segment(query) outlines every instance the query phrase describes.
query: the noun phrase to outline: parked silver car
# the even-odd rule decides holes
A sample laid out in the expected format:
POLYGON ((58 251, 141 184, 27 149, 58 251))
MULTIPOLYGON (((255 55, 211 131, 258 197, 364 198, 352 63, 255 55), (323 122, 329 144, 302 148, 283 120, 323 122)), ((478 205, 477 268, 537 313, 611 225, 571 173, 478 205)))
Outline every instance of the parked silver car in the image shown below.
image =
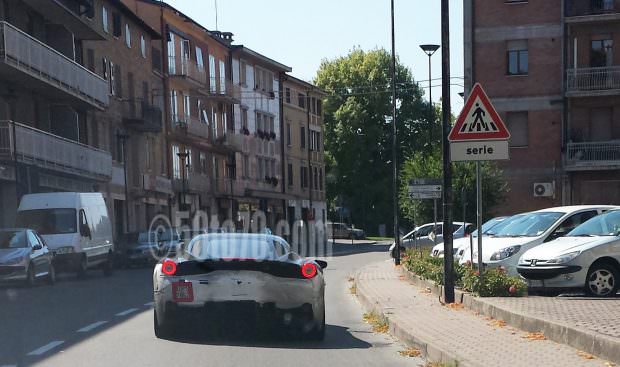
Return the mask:
POLYGON ((53 255, 49 250, 43 239, 34 230, 17 228, 15 229, 0 229, 0 281, 21 281, 30 286, 34 285, 38 279, 42 278, 47 280, 47 284, 54 284, 56 279, 56 274, 53 262, 53 255))

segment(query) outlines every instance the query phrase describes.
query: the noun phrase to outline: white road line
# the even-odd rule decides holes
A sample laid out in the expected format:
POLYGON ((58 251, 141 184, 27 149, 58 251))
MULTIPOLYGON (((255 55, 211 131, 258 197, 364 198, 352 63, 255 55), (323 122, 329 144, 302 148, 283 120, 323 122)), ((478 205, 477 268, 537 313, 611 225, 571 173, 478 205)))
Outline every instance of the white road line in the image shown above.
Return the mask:
POLYGON ((53 341, 48 344, 37 349, 27 354, 29 356, 38 356, 44 354, 54 348, 63 344, 65 342, 63 341, 53 341))
POLYGON ((139 310, 136 308, 131 308, 124 311, 118 313, 115 315, 120 317, 122 316, 124 316, 139 310))
POLYGON ((144 306, 148 307, 152 307, 154 306, 154 302, 147 302, 149 303, 145 303, 144 306))
POLYGON ((98 327, 107 323, 107 321, 98 321, 100 322, 96 322, 82 328, 76 331, 79 332, 84 333, 89 332, 98 327))

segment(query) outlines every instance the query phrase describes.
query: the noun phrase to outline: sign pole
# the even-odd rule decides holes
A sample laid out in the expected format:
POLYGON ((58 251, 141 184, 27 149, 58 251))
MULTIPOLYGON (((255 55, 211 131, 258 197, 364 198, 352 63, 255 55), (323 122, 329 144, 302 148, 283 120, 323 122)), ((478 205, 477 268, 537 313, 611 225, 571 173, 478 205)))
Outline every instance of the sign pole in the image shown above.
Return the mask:
POLYGON ((481 230, 482 214, 482 187, 481 166, 480 161, 476 161, 476 180, 477 202, 477 226, 478 234, 477 238, 478 260, 478 266, 480 277, 480 285, 482 285, 483 279, 483 272, 484 268, 482 264, 482 234, 481 230))
POLYGON ((433 200, 434 204, 434 228, 435 232, 434 241, 434 246, 438 245, 437 244, 437 205, 437 199, 435 199, 433 200))

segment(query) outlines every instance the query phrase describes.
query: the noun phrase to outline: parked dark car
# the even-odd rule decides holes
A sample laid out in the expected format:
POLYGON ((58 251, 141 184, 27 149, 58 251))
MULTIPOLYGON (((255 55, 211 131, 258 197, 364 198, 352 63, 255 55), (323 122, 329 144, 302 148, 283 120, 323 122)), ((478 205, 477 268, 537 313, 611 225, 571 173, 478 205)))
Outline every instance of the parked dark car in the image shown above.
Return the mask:
POLYGON ((31 286, 35 284, 38 279, 45 279, 48 284, 54 284, 56 279, 56 274, 53 261, 54 257, 53 253, 49 250, 43 239, 34 230, 19 228, 13 229, 0 229, 0 281, 19 281, 31 286))

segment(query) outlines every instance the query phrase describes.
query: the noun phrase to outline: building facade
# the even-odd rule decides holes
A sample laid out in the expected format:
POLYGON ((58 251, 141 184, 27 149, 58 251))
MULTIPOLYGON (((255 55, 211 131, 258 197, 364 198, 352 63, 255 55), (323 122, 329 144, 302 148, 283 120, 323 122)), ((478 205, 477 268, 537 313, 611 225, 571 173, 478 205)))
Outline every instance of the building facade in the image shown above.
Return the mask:
POLYGON ((327 210, 325 198, 324 134, 322 101, 326 94, 315 86, 302 80, 286 75, 283 82, 283 139, 285 183, 285 191, 287 195, 287 217, 290 223, 299 220, 320 220, 325 224, 327 217, 327 210))
POLYGON ((614 120, 619 101, 620 85, 615 83, 614 40, 620 33, 620 2, 612 0, 553 0, 541 2, 464 0, 465 78, 466 96, 475 82, 481 83, 510 130, 510 161, 500 163, 509 184, 508 202, 496 211, 506 214, 565 204, 620 204, 620 146, 616 143, 620 134, 620 126, 614 120))
POLYGON ((96 9, 92 1, 51 0, 47 1, 21 0, 2 0, 0 4, 0 204, 0 225, 13 226, 16 208, 22 195, 35 192, 60 191, 101 191, 112 177, 112 156, 108 151, 97 148, 92 138, 92 124, 88 117, 91 111, 104 111, 109 105, 108 83, 105 79, 84 67, 81 49, 84 41, 103 42, 106 38, 95 15, 96 9))

